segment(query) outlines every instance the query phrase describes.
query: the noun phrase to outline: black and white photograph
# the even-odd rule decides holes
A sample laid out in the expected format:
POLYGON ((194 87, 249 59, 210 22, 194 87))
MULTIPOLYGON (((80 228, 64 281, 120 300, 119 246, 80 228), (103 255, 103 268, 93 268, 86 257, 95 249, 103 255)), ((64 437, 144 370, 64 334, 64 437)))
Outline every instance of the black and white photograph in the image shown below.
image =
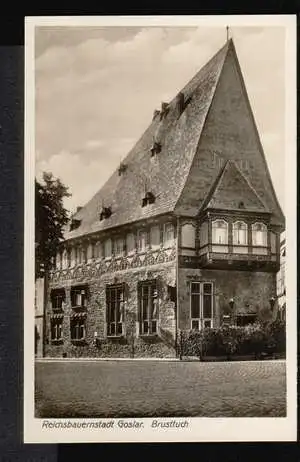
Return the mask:
POLYGON ((277 439, 296 439, 296 354, 295 227, 296 179, 295 114, 289 104, 296 98, 295 61, 291 46, 296 23, 293 17, 264 18, 255 17, 188 17, 142 17, 133 18, 81 18, 26 18, 26 90, 25 227, 25 291, 25 389, 24 420, 29 442, 100 441, 215 441, 242 437, 242 425, 250 425, 246 438, 272 437, 272 425, 278 425, 277 439))

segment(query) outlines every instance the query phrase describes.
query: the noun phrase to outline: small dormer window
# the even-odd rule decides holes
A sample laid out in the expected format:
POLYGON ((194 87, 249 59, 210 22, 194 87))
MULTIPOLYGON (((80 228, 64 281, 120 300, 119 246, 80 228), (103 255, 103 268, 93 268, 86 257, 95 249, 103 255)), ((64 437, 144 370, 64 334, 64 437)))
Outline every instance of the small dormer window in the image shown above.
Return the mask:
POLYGON ((122 162, 119 167, 118 172, 119 176, 120 176, 125 173, 125 172, 127 169, 127 164, 126 164, 122 162))
POLYGON ((146 192, 145 196, 142 201, 142 207, 144 207, 155 202, 155 197, 152 192, 146 192))
POLYGON ((161 151, 161 144, 157 142, 154 142, 151 148, 150 147, 151 157, 152 157, 156 154, 160 153, 161 151))
POLYGON ((111 208, 112 207, 103 207, 101 212, 100 215, 100 221, 101 221, 110 217, 112 213, 111 208))
POLYGON ((153 115, 153 119, 151 120, 155 120, 156 118, 156 116, 157 118, 160 113, 160 111, 156 109, 155 108, 153 115))
POLYGON ((72 219, 70 225, 70 231, 71 231, 78 228, 80 226, 81 222, 81 220, 76 219, 72 219))
POLYGON ((169 104, 165 102, 162 102, 161 104, 160 119, 161 121, 164 117, 165 118, 169 111, 169 104))

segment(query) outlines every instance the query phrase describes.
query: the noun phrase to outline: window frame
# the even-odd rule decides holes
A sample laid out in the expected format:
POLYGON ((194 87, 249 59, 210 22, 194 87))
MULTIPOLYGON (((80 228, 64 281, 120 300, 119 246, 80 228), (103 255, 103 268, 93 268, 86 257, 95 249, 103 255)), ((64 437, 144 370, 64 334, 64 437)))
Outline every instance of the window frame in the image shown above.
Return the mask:
POLYGON ((172 247, 173 244, 175 239, 175 227, 173 223, 172 222, 168 222, 163 224, 163 245, 165 248, 172 247), (168 227, 172 228, 172 237, 173 238, 167 239, 167 235, 168 231, 166 231, 168 227))
POLYGON ((79 309, 77 308, 85 309, 87 308, 88 298, 88 286, 86 285, 75 285, 77 286, 72 286, 70 291, 71 303, 71 307, 74 309, 79 309), (79 294, 81 300, 80 304, 75 303, 76 299, 79 294))
POLYGON ((245 221, 241 220, 238 220, 232 223, 232 242, 234 246, 244 246, 242 247, 248 246, 248 225, 245 221), (246 227, 242 230, 245 232, 245 242, 239 242, 239 236, 236 242, 235 237, 235 232, 238 232, 239 230, 240 229, 236 227, 237 225, 241 224, 245 226, 246 227))
POLYGON ((63 317, 58 317, 60 318, 51 318, 50 321, 50 329, 51 341, 54 342, 60 341, 63 340, 63 317))
POLYGON ((252 223, 251 227, 252 233, 252 246, 254 247, 267 248, 268 246, 268 226, 263 222, 254 222, 256 223, 252 223), (262 228, 262 243, 260 244, 258 244, 255 238, 257 232, 259 231, 254 228, 258 225, 260 225, 262 228))
POLYGON ((200 331, 206 328, 213 328, 214 326, 215 301, 215 296, 214 283, 211 281, 190 281, 190 289, 189 293, 190 297, 190 321, 191 329, 194 330, 200 331), (199 317, 192 316, 192 308, 193 310, 192 303, 193 295, 199 296, 199 317), (210 295, 211 305, 211 317, 204 316, 204 300, 206 295, 210 295), (205 291, 205 285, 209 285, 211 288, 209 293, 205 291), (198 291, 193 291, 193 285, 198 285, 198 291), (196 330, 194 327, 195 323, 197 326, 196 330))
POLYGON ((146 252, 147 248, 147 239, 148 241, 147 231, 144 229, 140 229, 142 230, 138 230, 137 237, 137 248, 139 253, 141 253, 146 252), (144 235, 145 237, 145 244, 143 248, 141 246, 141 236, 144 235))
POLYGON ((133 232, 130 232, 126 234, 126 253, 127 255, 131 255, 135 253, 136 247, 135 236, 133 232), (129 249, 129 245, 128 244, 129 240, 129 236, 131 237, 132 247, 132 249, 129 249))
POLYGON ((211 242, 213 245, 228 246, 229 240, 229 225, 227 221, 221 218, 215 218, 217 219, 213 219, 211 223, 212 231, 211 242), (225 242, 218 242, 217 239, 215 239, 217 236, 217 230, 220 229, 226 229, 226 235, 225 242), (224 228, 221 228, 213 225, 216 223, 217 223, 220 222, 226 225, 224 228))
POLYGON ((125 318, 125 286, 123 282, 119 284, 106 285, 106 333, 107 337, 120 337, 124 336, 125 318), (114 297, 115 305, 113 308, 113 317, 112 314, 112 301, 113 299, 112 294, 115 293, 115 299, 114 297), (120 298, 118 298, 118 293, 120 293, 120 298))
POLYGON ((139 330, 139 335, 143 337, 156 336, 158 335, 159 319, 159 302, 157 284, 157 279, 149 279, 151 280, 139 281, 138 286, 138 296, 139 330), (144 305, 144 299, 146 302, 146 308, 144 305), (144 292, 147 287, 147 294, 144 292), (146 316, 143 314, 146 313, 146 316))
POLYGON ((122 257, 124 254, 124 238, 122 237, 117 237, 114 241, 114 256, 118 258, 122 257), (119 246, 120 243, 120 248, 119 246))
POLYGON ((57 311, 62 311, 64 306, 66 294, 65 291, 65 289, 52 289, 50 296, 52 310, 57 311), (58 304, 59 306, 54 306, 56 303, 54 305, 53 301, 58 299, 61 299, 61 303, 58 304), (57 292, 57 296, 56 294, 57 292))
POLYGON ((86 338, 86 319, 83 317, 78 318, 74 317, 71 317, 70 322, 70 335, 71 341, 84 341, 86 338), (74 337, 74 331, 79 334, 81 330, 83 335, 81 337, 76 335, 74 337))

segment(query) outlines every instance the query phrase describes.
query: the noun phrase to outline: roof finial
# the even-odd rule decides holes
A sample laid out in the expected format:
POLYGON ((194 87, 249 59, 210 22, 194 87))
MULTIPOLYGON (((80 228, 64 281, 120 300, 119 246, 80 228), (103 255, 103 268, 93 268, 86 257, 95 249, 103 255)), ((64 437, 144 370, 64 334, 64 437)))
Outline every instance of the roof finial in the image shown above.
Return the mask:
POLYGON ((227 24, 226 29, 226 31, 227 43, 229 39, 229 27, 227 24))

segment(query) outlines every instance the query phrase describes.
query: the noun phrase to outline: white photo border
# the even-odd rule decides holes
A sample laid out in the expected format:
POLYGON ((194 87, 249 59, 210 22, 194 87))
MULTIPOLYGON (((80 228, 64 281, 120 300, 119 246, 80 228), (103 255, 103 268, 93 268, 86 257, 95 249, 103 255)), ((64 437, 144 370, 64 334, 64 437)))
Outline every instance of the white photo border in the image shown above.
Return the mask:
MULTIPOLYGON (((198 442, 297 441, 297 356, 296 352, 297 338, 297 287, 296 176, 297 169, 296 130, 296 15, 237 15, 233 16, 113 16, 25 17, 25 180, 24 193, 25 199, 24 230, 24 443, 73 443, 106 442, 198 442), (283 26, 286 31, 285 55, 286 59, 285 73, 286 97, 285 163, 286 239, 286 268, 287 344, 287 416, 278 418, 198 418, 174 419, 178 421, 186 420, 190 423, 187 428, 177 429, 172 428, 158 430, 151 427, 152 418, 138 419, 121 419, 131 421, 135 420, 145 422, 142 430, 119 428, 116 424, 114 429, 68 428, 57 428, 54 422, 79 423, 82 419, 46 419, 54 423, 53 428, 43 428, 43 420, 34 417, 34 249, 34 188, 35 166, 35 116, 34 31, 37 26, 163 26, 213 26, 226 28, 227 23, 231 26, 283 26)), ((96 422, 101 419, 84 419, 86 423, 96 422)))

